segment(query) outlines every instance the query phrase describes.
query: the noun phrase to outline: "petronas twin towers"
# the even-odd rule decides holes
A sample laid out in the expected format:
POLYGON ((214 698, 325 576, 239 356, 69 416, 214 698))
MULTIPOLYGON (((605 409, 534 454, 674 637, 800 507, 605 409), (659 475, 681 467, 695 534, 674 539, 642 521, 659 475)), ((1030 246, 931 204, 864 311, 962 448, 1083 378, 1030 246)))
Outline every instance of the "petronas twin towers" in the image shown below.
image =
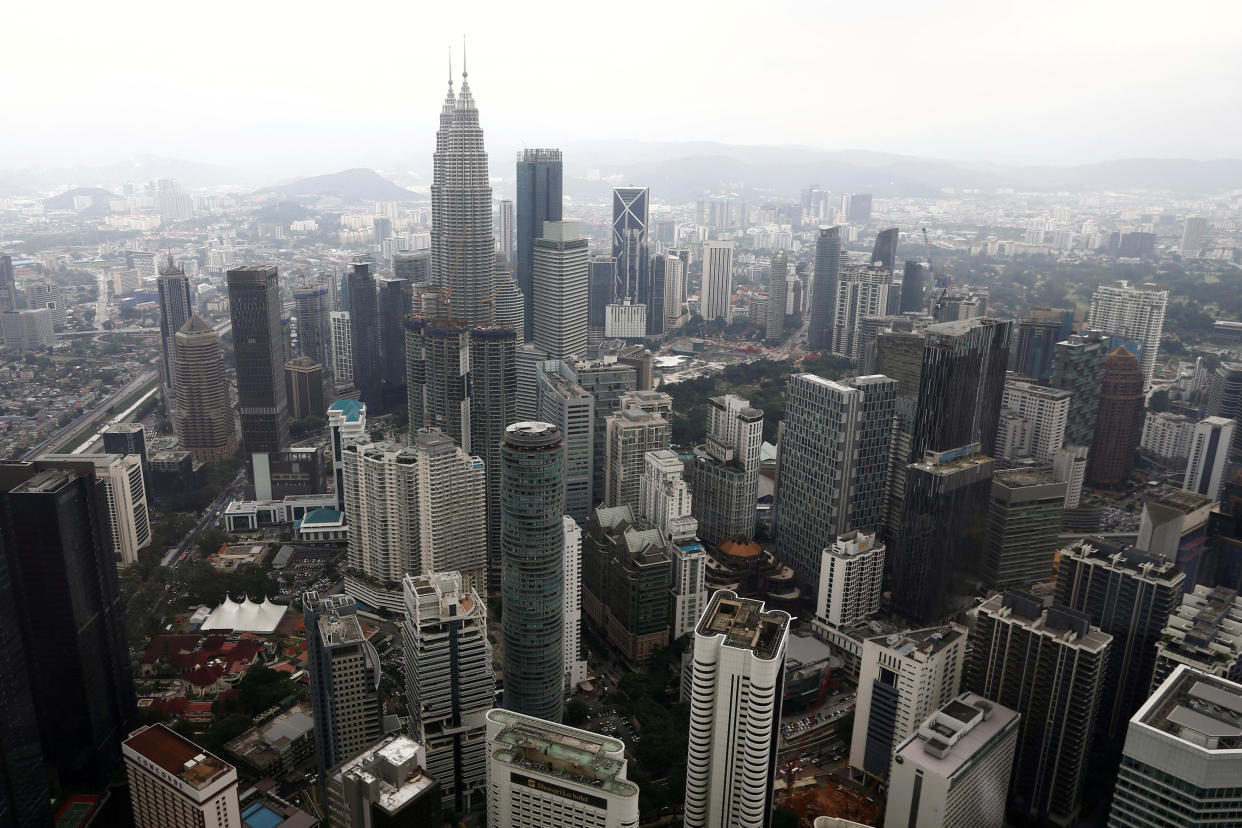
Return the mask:
POLYGON ((446 314, 464 321, 472 327, 489 325, 505 315, 497 310, 497 284, 495 245, 492 229, 492 194, 489 182, 488 161, 476 106, 470 91, 464 62, 460 92, 454 95, 451 67, 447 95, 442 108, 434 158, 434 171, 431 189, 433 280, 443 289, 451 304, 446 314))

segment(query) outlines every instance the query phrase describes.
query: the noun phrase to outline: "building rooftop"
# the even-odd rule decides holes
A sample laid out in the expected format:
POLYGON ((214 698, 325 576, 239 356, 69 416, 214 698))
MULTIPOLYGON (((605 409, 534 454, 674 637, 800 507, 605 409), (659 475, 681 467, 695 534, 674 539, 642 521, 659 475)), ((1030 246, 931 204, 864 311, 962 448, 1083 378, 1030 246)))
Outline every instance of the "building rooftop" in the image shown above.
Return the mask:
POLYGON ((1011 590, 993 596, 979 606, 979 612, 1014 621, 1034 632, 1048 636, 1093 652, 1102 650, 1110 644, 1113 637, 1090 625, 1090 618, 1086 614, 1055 603, 1045 608, 1042 599, 1032 594, 1015 590, 1011 590))
POLYGON ((777 610, 765 610, 763 601, 738 597, 735 592, 720 590, 715 593, 697 628, 697 634, 704 636, 724 635, 726 646, 753 651, 758 658, 771 659, 777 656, 791 619, 788 613, 777 610))
POLYGON ((1149 580, 1162 581, 1172 584, 1180 581, 1181 570, 1174 563, 1159 555, 1152 555, 1126 544, 1120 544, 1096 537, 1087 537, 1062 548, 1061 554, 1074 556, 1106 565, 1113 569, 1138 574, 1149 580))
POLYGON ((216 757, 206 753, 198 746, 161 724, 147 726, 136 731, 123 743, 126 747, 195 789, 200 790, 234 770, 232 766, 216 757))
POLYGON ((499 761, 551 775, 585 786, 597 788, 617 796, 638 796, 638 786, 625 779, 624 744, 618 739, 549 722, 502 709, 492 709, 486 714, 489 721, 503 726, 492 740, 492 755, 499 761))
POLYGON ((408 804, 435 785, 437 781, 425 772, 425 750, 421 744, 405 736, 390 736, 372 746, 361 754, 341 764, 331 776, 359 780, 365 787, 378 792, 378 796, 372 795, 371 803, 391 815, 399 812, 408 804))
POLYGON ((1157 498, 1145 502, 1145 508, 1150 508, 1159 516, 1178 514, 1189 515, 1201 509, 1212 507, 1216 503, 1209 498, 1192 492, 1180 490, 1173 490, 1157 498))
POLYGON ((979 452, 979 444, 975 444, 941 452, 926 451, 923 461, 911 465, 916 468, 939 475, 948 475, 961 470, 994 462, 991 458, 979 452))
POLYGON ((951 624, 941 626, 889 633, 872 637, 868 640, 875 642, 902 657, 923 660, 963 637, 965 632, 964 628, 951 624))
POLYGON ((972 693, 963 693, 942 707, 925 720, 916 732, 898 746, 894 756, 897 762, 909 761, 942 777, 949 778, 973 766, 977 754, 988 746, 995 737, 1019 719, 1017 712, 972 693))
POLYGON ((360 642, 364 640, 365 636, 357 616, 353 614, 343 614, 330 610, 318 618, 318 629, 324 645, 329 647, 360 642))
POLYGON ((1134 720, 1168 734, 1205 751, 1242 750, 1242 685, 1200 672, 1181 664, 1135 715, 1134 720))

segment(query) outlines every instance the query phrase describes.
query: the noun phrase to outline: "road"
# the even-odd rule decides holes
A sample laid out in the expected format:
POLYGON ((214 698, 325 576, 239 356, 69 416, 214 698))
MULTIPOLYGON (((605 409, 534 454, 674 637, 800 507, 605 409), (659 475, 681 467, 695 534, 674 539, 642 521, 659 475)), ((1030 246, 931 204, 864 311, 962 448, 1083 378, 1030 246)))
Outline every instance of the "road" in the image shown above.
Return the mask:
POLYGON ((220 493, 197 523, 186 535, 176 549, 165 558, 161 564, 171 569, 175 569, 183 560, 186 552, 191 545, 192 540, 198 532, 204 529, 216 520, 220 512, 226 507, 229 502, 239 496, 239 486, 245 475, 244 467, 238 473, 233 482, 220 493))
POLYGON ((23 454, 21 459, 27 459, 54 449, 79 433, 102 416, 106 416, 108 408, 123 399, 142 385, 156 378, 155 371, 148 371, 131 380, 126 386, 106 397, 90 410, 80 415, 69 424, 56 431, 37 445, 23 454))

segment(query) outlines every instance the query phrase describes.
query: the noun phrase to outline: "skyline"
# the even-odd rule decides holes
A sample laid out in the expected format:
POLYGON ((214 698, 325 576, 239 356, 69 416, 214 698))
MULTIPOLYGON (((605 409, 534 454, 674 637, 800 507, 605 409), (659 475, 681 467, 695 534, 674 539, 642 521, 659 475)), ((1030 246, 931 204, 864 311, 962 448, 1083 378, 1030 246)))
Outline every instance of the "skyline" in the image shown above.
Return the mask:
POLYGON ((246 7, 233 3, 204 19, 180 17, 175 9, 147 4, 123 20, 84 3, 54 21, 30 8, 15 9, 13 30, 26 33, 0 55, 0 69, 26 80, 0 100, 22 127, 0 136, 5 169, 109 163, 150 155, 269 171, 275 177, 351 167, 421 167, 436 126, 432 108, 442 97, 449 46, 455 75, 461 72, 461 29, 468 34, 469 59, 492 155, 501 164, 520 146, 566 146, 603 139, 699 141, 882 152, 971 163, 1070 164, 1139 157, 1240 158, 1238 90, 1209 82, 1242 71, 1242 57, 1229 44, 1230 20, 1242 23, 1242 11, 1214 0, 1199 4, 1203 13, 1169 19, 1143 13, 1152 3, 1045 4, 1036 18, 1012 2, 1008 8, 972 0, 930 6, 902 0, 881 9, 730 5, 725 12, 698 2, 669 7, 641 4, 625 17, 564 5, 540 10, 547 22, 546 38, 508 38, 530 21, 528 12, 488 3, 469 21, 427 9, 396 8, 383 18, 342 16, 326 27, 322 16, 290 5, 246 7), (728 36, 746 19, 748 45, 728 36), (66 57, 54 63, 45 59, 48 43, 66 57))

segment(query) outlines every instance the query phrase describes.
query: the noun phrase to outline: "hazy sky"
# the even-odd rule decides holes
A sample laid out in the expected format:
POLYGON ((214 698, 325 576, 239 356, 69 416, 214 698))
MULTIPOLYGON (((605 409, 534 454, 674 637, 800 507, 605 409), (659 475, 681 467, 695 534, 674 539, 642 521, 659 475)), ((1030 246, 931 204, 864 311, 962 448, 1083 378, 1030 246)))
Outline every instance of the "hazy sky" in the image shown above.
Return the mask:
POLYGON ((391 165, 430 158, 436 118, 446 85, 448 46, 460 71, 461 34, 468 34, 470 77, 493 159, 508 160, 518 144, 565 146, 591 139, 694 140, 875 150, 966 160, 1070 163, 1129 157, 1242 158, 1242 4, 1235 0, 950 0, 698 2, 617 0, 565 2, 274 2, 82 2, 6 3, 0 63, 0 168, 112 162, 147 153, 285 172, 391 165))

